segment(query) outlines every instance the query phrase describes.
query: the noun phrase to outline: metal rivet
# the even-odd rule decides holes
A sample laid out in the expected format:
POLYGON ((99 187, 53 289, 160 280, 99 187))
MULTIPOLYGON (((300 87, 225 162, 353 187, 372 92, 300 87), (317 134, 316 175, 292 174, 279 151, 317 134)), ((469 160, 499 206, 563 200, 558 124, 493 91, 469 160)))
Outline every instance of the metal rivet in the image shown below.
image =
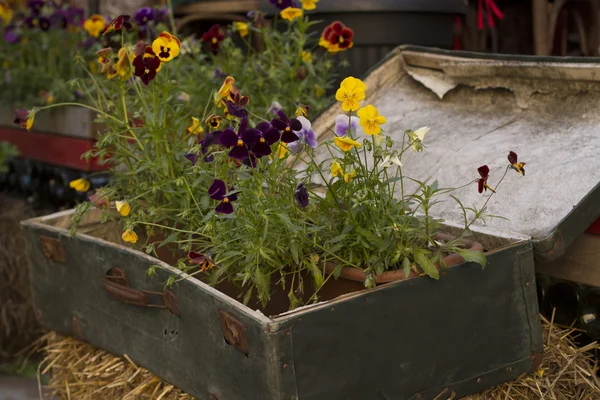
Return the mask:
POLYGON ((288 367, 288 364, 284 364, 283 367, 284 370, 288 369, 289 365, 288 367))
POLYGON ((480 383, 481 382, 481 378, 478 378, 477 381, 477 383, 480 383))

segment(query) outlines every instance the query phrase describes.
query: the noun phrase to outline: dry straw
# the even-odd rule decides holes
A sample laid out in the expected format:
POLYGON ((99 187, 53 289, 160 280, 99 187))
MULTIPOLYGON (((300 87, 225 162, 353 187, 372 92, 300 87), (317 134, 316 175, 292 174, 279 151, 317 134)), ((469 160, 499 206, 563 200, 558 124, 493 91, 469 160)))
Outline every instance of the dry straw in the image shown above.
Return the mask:
MULTIPOLYGON (((41 339, 46 356, 39 369, 39 373, 44 374, 50 372, 49 391, 58 399, 75 399, 79 400, 98 399, 111 399, 194 400, 192 398, 133 363, 127 356, 118 357, 72 338, 61 337, 54 333, 50 333, 41 339)), ((507 383, 477 395, 469 396, 464 400, 530 400, 534 399, 561 400, 600 400, 600 380, 596 375, 598 366, 592 359, 594 350, 600 351, 600 346, 595 343, 579 348, 572 341, 571 334, 576 333, 575 329, 561 328, 543 318, 545 352, 544 357, 537 373, 523 377, 515 382, 507 383)), ((435 400, 456 399, 453 395, 443 393, 435 400)))

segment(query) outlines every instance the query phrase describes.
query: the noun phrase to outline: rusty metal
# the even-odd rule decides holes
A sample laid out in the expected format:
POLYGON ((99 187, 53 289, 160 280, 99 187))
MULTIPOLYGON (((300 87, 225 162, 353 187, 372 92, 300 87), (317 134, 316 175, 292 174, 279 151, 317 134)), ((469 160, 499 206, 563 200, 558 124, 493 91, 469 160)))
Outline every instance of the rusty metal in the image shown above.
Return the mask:
POLYGON ((125 271, 119 268, 113 268, 108 271, 103 280, 103 286, 108 293, 120 301, 124 303, 145 307, 168 309, 172 313, 179 316, 179 309, 177 300, 175 296, 171 291, 167 290, 163 292, 157 292, 135 289, 131 288, 128 280, 126 276, 125 271), (150 301, 150 296, 155 296, 159 298, 161 303, 157 304, 150 301))
POLYGON ((531 356, 532 364, 531 373, 535 373, 537 371, 543 360, 543 353, 535 353, 531 356))
POLYGON ((246 329, 242 323, 231 315, 223 310, 219 310, 221 325, 226 342, 244 353, 248 358, 249 348, 246 333, 246 329))
POLYGON ((178 316, 180 315, 178 304, 178 302, 174 294, 170 290, 166 289, 163 293, 163 301, 167 309, 172 313, 178 316))
POLYGON ((58 239, 53 238, 46 236, 40 236, 40 242, 43 254, 47 258, 55 262, 62 263, 66 263, 66 255, 61 243, 58 239))

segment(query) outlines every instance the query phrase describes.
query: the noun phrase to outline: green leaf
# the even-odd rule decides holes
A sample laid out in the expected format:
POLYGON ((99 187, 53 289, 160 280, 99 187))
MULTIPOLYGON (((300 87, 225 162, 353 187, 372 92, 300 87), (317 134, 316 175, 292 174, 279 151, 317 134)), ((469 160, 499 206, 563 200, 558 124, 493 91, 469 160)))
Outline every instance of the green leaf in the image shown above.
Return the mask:
POLYGON ((210 204, 210 199, 208 195, 204 195, 200 200, 199 205, 200 205, 202 209, 208 209, 210 204))
POLYGON ((411 269, 411 263, 410 261, 406 256, 403 260, 403 271, 405 275, 405 277, 408 277, 410 273, 411 269))
POLYGON ((470 262, 474 262, 480 264, 484 269, 487 263, 487 259, 484 253, 483 252, 464 249, 457 249, 457 253, 461 255, 466 261, 470 262))
POLYGON ((428 258, 426 254, 423 253, 423 251, 415 251, 414 256, 415 254, 415 260, 418 265, 423 269, 424 273, 431 277, 435 279, 439 279, 439 272, 437 268, 433 262, 428 258))
POLYGON ((381 239, 377 237, 374 233, 368 230, 361 228, 356 228, 356 231, 362 236, 366 239, 369 240, 367 241, 378 248, 381 241, 381 239))
POLYGON ((253 290, 253 287, 251 287, 246 293, 244 296, 243 300, 243 304, 246 305, 248 304, 251 298, 253 290))
POLYGON ((160 243, 158 247, 160 248, 169 243, 175 242, 178 238, 179 236, 179 232, 172 232, 169 236, 160 243))
POLYGON ((315 284, 315 289, 318 290, 323 286, 324 282, 323 272, 315 263, 311 262, 309 262, 309 264, 311 271, 315 284))

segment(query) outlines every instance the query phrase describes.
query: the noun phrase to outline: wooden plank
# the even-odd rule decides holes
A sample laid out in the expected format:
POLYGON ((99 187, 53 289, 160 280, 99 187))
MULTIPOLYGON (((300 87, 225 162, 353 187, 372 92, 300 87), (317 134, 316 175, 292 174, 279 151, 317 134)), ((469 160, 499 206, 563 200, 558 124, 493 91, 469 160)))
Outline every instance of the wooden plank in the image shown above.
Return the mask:
POLYGON ((563 257, 549 264, 536 264, 536 271, 544 275, 597 287, 600 287, 600 236, 587 234, 583 234, 572 244, 563 257))
POLYGON ((80 156, 95 146, 95 140, 72 137, 54 134, 43 133, 34 131, 28 132, 19 128, 12 128, 0 127, 0 141, 6 141, 15 145, 18 149, 21 156, 30 160, 34 160, 53 165, 67 167, 83 171, 100 171, 108 169, 105 165, 100 165, 98 159, 94 158, 88 162, 80 156))

